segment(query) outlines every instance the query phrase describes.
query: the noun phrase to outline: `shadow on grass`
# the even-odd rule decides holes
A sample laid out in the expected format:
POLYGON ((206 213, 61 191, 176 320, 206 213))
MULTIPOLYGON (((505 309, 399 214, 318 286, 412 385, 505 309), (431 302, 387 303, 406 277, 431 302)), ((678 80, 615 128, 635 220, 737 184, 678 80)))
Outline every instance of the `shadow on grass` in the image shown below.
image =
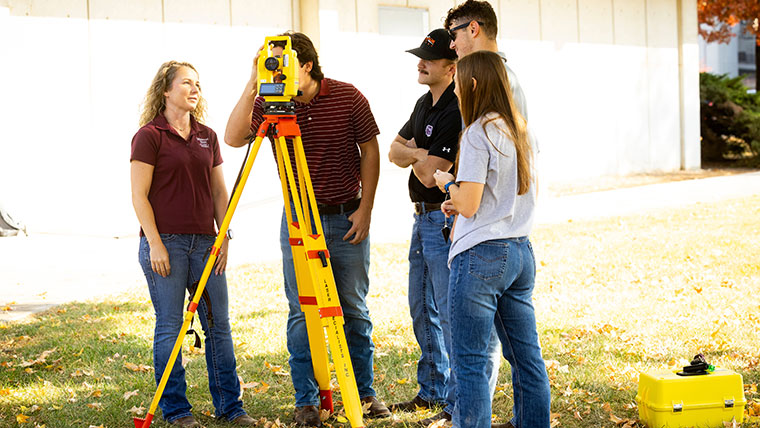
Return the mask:
MULTIPOLYGON (((28 417, 29 426, 44 424, 49 427, 81 426, 132 427, 132 408, 147 408, 155 391, 152 356, 153 312, 148 300, 132 302, 114 301, 69 304, 41 313, 24 323, 10 324, 0 330, 0 426, 16 426, 18 415, 28 417)), ((635 402, 637 369, 656 366, 659 362, 648 357, 625 351, 627 344, 618 337, 596 331, 580 330, 576 327, 557 328, 538 325, 545 359, 558 361, 550 364, 548 370, 552 385, 552 410, 562 427, 609 427, 611 414, 621 418, 637 419, 637 409, 630 404, 635 402)), ((254 352, 237 349, 238 371, 246 387, 243 394, 244 408, 254 417, 291 424, 294 407, 293 389, 287 363, 287 352, 254 352)), ((387 403, 409 400, 417 394, 416 373, 419 352, 412 338, 403 337, 404 341, 377 340, 374 390, 387 403)), ((185 346, 188 397, 199 420, 207 427, 230 426, 213 418, 214 410, 208 390, 205 358, 201 351, 189 352, 185 346)), ((492 412, 500 423, 511 418, 512 397, 509 365, 503 362, 492 412)), ((372 427, 411 426, 413 422, 432 413, 404 413, 392 420, 377 420, 369 422, 372 427)), ((403 336, 393 324, 375 331, 382 338, 403 336)), ((264 310, 241 314, 237 318, 267 317, 282 311, 264 310)), ((332 418, 329 423, 335 428, 349 426, 332 418)), ((335 390, 336 408, 340 408, 340 393, 335 390)), ((155 426, 164 426, 157 411, 155 426)), ((757 373, 747 373, 748 378, 757 379, 757 373)))

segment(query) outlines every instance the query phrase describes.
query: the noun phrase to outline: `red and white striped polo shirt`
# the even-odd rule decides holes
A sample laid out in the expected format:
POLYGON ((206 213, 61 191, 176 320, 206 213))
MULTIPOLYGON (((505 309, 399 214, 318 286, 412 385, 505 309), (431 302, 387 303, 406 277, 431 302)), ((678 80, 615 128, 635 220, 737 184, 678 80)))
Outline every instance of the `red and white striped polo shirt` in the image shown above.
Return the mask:
MULTIPOLYGON (((327 78, 321 81, 320 92, 308 103, 295 102, 297 122, 300 128, 309 171, 318 203, 331 205, 345 203, 355 198, 360 191, 360 154, 359 145, 367 142, 377 135, 379 131, 367 100, 353 85, 327 78)), ((253 109, 251 129, 254 135, 263 121, 264 101, 263 97, 257 97, 253 109)), ((295 166, 295 160, 291 151, 291 164, 295 166)))

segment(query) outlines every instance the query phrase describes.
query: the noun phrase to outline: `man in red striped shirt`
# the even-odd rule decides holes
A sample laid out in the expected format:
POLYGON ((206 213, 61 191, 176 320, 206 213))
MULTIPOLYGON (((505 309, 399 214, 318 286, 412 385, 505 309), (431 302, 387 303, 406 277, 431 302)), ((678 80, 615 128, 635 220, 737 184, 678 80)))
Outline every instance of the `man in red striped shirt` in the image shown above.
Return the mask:
MULTIPOLYGON (((369 417, 389 417, 391 412, 377 399, 373 387, 373 355, 372 326, 366 302, 369 284, 369 225, 379 173, 379 150, 376 137, 379 132, 367 100, 353 85, 324 77, 319 64, 317 52, 308 37, 302 33, 288 32, 300 63, 299 82, 302 94, 294 98, 297 122, 301 130, 304 148, 344 315, 346 335, 359 393, 365 408, 369 404, 369 417)), ((321 426, 319 415, 319 390, 313 372, 304 315, 300 307, 285 214, 283 213, 280 236, 286 293, 289 303, 287 337, 292 379, 296 393, 295 421, 305 426, 321 426)), ((254 62, 251 76, 240 99, 231 114, 226 128, 225 143, 235 147, 246 145, 263 120, 264 99, 256 96, 258 54, 254 62)))

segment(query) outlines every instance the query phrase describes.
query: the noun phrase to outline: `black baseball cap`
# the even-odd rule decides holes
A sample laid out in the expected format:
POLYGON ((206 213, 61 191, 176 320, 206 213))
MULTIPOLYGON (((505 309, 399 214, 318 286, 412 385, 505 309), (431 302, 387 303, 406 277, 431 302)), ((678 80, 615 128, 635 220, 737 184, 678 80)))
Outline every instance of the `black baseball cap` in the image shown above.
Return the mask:
POLYGON ((456 51, 450 48, 451 39, 446 29, 440 28, 434 30, 427 35, 420 46, 420 47, 405 51, 413 54, 422 59, 431 60, 443 59, 456 60, 457 56, 456 51))

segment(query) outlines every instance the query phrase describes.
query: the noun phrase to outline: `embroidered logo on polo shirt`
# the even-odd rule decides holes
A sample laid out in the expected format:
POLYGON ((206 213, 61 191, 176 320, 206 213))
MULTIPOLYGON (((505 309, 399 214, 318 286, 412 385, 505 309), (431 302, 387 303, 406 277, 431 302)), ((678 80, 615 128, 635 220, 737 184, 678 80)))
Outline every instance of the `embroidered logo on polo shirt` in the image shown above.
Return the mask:
POLYGON ((209 148, 208 138, 197 138, 198 141, 201 148, 209 148))
POLYGON ((443 147, 442 150, 444 152, 448 152, 446 153, 450 152, 451 149, 447 147, 443 147))
POLYGON ((427 125, 425 129, 425 134, 428 138, 429 137, 432 135, 433 130, 433 126, 431 125, 427 125))

